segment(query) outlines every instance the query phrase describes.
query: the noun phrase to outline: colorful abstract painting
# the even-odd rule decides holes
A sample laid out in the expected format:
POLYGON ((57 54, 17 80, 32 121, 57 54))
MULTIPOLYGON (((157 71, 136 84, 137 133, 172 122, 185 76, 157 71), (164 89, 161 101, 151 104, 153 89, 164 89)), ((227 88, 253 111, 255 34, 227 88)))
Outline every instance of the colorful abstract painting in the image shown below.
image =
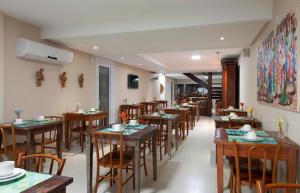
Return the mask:
POLYGON ((257 97, 258 101, 276 106, 277 107, 283 108, 294 111, 297 111, 297 62, 297 15, 296 10, 287 14, 273 31, 267 36, 258 49, 257 58, 257 97))

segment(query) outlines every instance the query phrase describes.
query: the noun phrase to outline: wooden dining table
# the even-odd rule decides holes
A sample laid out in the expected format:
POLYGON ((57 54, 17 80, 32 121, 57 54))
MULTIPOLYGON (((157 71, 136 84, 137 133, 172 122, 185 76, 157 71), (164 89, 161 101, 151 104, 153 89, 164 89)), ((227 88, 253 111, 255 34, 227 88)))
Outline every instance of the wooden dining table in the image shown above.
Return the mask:
MULTIPOLYGON (((34 144, 35 140, 35 136, 39 134, 56 130, 56 144, 57 156, 62 159, 62 145, 63 125, 63 121, 49 120, 37 121, 39 120, 24 120, 24 122, 20 124, 13 124, 14 128, 15 135, 19 135, 26 136, 26 153, 29 154, 33 154, 35 151, 35 146, 34 144)), ((26 163, 26 168, 32 171, 33 167, 32 160, 28 160, 26 163)), ((8 123, 4 124, 0 124, 6 126, 11 126, 11 123, 7 124, 8 123)))
POLYGON ((16 192, 29 193, 40 193, 38 192, 47 193, 66 193, 66 187, 72 183, 73 182, 73 178, 69 177, 60 176, 26 171, 26 175, 10 182, 4 182, 0 183, 0 192, 3 193, 12 193, 16 192))
POLYGON ((228 109, 219 109, 217 113, 218 115, 223 116, 229 115, 231 113, 235 113, 239 116, 247 117, 248 114, 246 113, 248 112, 242 109, 230 109, 226 108, 228 109))
MULTIPOLYGON (((284 139, 278 138, 278 132, 265 131, 267 134, 278 142, 281 142, 281 146, 280 151, 278 156, 278 160, 287 161, 287 181, 291 183, 295 183, 297 175, 297 155, 299 148, 298 144, 286 137, 284 139)), ((229 156, 235 156, 232 144, 229 140, 226 129, 216 128, 215 132, 214 141, 216 145, 217 170, 217 181, 218 193, 223 193, 223 181, 224 157, 229 156)), ((239 142, 235 144, 237 144, 239 151, 238 157, 248 157, 248 152, 249 146, 254 143, 247 142, 239 143, 239 142)), ((256 151, 258 152, 253 152, 252 157, 258 159, 263 159, 264 155, 261 151, 256 151)), ((274 159, 274 152, 266 152, 266 159, 274 159)), ((294 193, 296 192, 290 191, 294 193)))
POLYGON ((152 120, 158 120, 163 119, 167 124, 168 142, 167 146, 167 150, 169 158, 170 160, 172 157, 172 139, 173 135, 172 134, 173 126, 175 123, 175 144, 176 152, 178 149, 178 138, 177 140, 178 132, 178 121, 179 115, 175 114, 161 114, 156 112, 154 113, 147 114, 142 116, 143 119, 147 120, 151 119, 152 120))
MULTIPOLYGON (((129 135, 124 135, 124 139, 123 144, 126 146, 130 147, 134 147, 134 151, 135 173, 135 193, 140 193, 141 185, 141 176, 140 165, 141 161, 140 154, 141 156, 140 148, 141 144, 145 143, 147 141, 152 141, 152 153, 153 175, 153 180, 156 181, 157 179, 157 150, 156 143, 157 145, 156 133, 157 127, 153 126, 147 126, 147 127, 129 135)), ((92 193, 93 189, 92 185, 93 177, 93 150, 92 129, 88 129, 88 133, 86 143, 86 148, 87 146, 86 152, 87 186, 87 193, 92 193)), ((112 143, 119 144, 119 139, 114 139, 113 138, 112 143)))
POLYGON ((65 120, 65 144, 67 149, 70 150, 71 142, 71 133, 70 122, 73 121, 72 119, 67 116, 67 114, 71 114, 74 115, 73 118, 77 118, 75 119, 78 120, 82 121, 83 124, 81 124, 85 127, 87 126, 86 123, 90 124, 89 127, 92 127, 94 121, 102 121, 102 123, 104 126, 108 126, 108 113, 104 111, 96 111, 94 112, 86 112, 80 113, 76 112, 66 113, 64 114, 65 120))
MULTIPOLYGON (((262 122, 255 118, 247 117, 237 117, 239 118, 231 119, 232 124, 233 123, 246 124, 252 123, 254 124, 253 127, 258 128, 258 129, 262 127, 262 122)), ((213 117, 215 123, 215 127, 218 128, 229 128, 229 117, 225 116, 217 116, 213 117)))

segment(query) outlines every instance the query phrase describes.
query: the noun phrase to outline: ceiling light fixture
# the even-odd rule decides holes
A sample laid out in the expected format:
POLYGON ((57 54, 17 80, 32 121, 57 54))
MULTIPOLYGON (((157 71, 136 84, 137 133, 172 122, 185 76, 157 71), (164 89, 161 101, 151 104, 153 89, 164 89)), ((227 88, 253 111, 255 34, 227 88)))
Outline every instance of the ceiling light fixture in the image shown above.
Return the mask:
POLYGON ((94 50, 98 50, 99 49, 98 46, 94 46, 93 48, 94 50))
POLYGON ((121 60, 124 60, 124 57, 121 57, 121 60))
POLYGON ((197 60, 201 59, 201 56, 199 55, 192 55, 191 58, 193 60, 197 60))
POLYGON ((224 37, 220 37, 220 40, 224 41, 222 40, 226 39, 224 37))
POLYGON ((139 66, 142 66, 142 64, 139 64, 139 66))

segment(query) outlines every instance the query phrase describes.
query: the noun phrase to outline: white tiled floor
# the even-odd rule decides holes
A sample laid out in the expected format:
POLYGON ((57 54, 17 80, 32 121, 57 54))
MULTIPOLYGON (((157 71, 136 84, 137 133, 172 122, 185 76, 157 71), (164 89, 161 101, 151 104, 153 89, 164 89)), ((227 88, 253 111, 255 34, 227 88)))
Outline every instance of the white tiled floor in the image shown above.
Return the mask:
MULTIPOLYGON (((214 124, 213 120, 209 118, 201 117, 201 121, 197 122, 195 128, 191 131, 189 135, 179 146, 179 150, 174 155, 173 160, 168 160, 166 155, 164 160, 158 162, 158 181, 153 181, 151 172, 152 168, 151 161, 151 155, 148 156, 148 170, 150 171, 147 178, 142 171, 142 187, 141 192, 144 193, 213 193, 217 192, 216 171, 214 147, 213 139, 214 135, 214 124)), ((86 168, 85 154, 80 152, 79 148, 74 148, 78 150, 64 153, 64 156, 67 160, 63 174, 64 175, 73 177, 74 181, 67 189, 67 193, 86 193, 86 168)), ((112 189, 109 187, 107 182, 102 182, 98 191, 99 193, 108 192, 116 192, 116 189, 112 189)), ((130 181, 123 192, 133 192, 130 181)), ((226 169, 224 180, 224 184, 227 184, 228 172, 226 169)), ((243 192, 249 192, 247 190, 243 192)))

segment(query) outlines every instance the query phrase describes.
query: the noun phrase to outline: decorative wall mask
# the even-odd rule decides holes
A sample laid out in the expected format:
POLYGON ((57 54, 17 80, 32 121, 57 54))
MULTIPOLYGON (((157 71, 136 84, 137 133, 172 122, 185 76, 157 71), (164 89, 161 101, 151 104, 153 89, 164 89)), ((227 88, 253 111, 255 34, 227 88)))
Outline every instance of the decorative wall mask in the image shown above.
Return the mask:
POLYGON ((160 85, 160 93, 161 95, 164 91, 164 87, 161 83, 160 85))
POLYGON ((79 86, 80 88, 84 87, 84 74, 82 74, 84 73, 80 74, 78 80, 79 86))
POLYGON ((42 86, 42 82, 46 81, 45 80, 44 74, 42 73, 44 73, 44 69, 42 67, 40 70, 36 72, 36 85, 37 87, 41 87, 42 86))
POLYGON ((60 82, 62 88, 66 87, 67 75, 67 73, 66 72, 62 72, 64 73, 60 74, 59 78, 60 82))

